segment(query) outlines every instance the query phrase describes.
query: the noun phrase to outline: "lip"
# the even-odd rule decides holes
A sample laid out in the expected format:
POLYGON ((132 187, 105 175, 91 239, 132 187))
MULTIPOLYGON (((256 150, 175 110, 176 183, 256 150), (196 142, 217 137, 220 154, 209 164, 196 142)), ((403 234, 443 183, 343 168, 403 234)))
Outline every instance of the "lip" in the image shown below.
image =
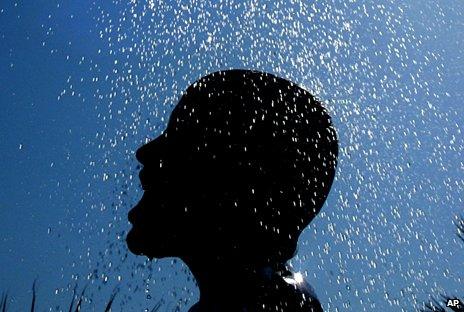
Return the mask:
POLYGON ((141 184, 141 186, 144 191, 148 191, 151 190, 151 185, 143 184, 141 184))
POLYGON ((147 182, 147 173, 146 169, 142 168, 139 173, 139 178, 141 185, 141 186, 144 191, 148 191, 152 189, 152 185, 148 183, 147 182))
POLYGON ((145 170, 143 167, 139 172, 139 179, 141 183, 143 189, 146 189, 143 187, 147 186, 145 182, 144 184, 145 180, 145 170))
POLYGON ((140 200, 128 213, 128 221, 133 225, 136 223, 139 218, 137 215, 139 214, 140 206, 142 200, 140 200))
POLYGON ((134 213, 135 215, 134 208, 133 209, 129 211, 128 216, 128 221, 133 225, 135 221, 134 219, 135 219, 134 213))
POLYGON ((146 191, 143 192, 142 196, 135 206, 133 206, 131 210, 128 213, 128 221, 133 225, 140 223, 140 222, 143 218, 144 213, 143 212, 144 208, 142 207, 146 205, 147 199, 146 197, 152 192, 146 190, 146 191))

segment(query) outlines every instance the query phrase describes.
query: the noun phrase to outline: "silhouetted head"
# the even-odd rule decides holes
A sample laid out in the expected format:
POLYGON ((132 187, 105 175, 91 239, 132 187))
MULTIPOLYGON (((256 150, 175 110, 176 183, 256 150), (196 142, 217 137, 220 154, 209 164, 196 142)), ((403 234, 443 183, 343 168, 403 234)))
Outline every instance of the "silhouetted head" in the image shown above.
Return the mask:
POLYGON ((128 246, 133 253, 159 258, 171 256, 184 257, 211 257, 255 265, 285 262, 294 255, 299 235, 320 210, 328 194, 334 177, 338 151, 337 137, 329 116, 321 105, 309 92, 286 80, 267 73, 243 70, 227 70, 213 73, 200 79, 188 88, 171 114, 166 130, 158 137, 138 150, 136 156, 143 166, 140 177, 144 193, 142 199, 129 213, 129 220, 134 225, 127 238, 128 246))

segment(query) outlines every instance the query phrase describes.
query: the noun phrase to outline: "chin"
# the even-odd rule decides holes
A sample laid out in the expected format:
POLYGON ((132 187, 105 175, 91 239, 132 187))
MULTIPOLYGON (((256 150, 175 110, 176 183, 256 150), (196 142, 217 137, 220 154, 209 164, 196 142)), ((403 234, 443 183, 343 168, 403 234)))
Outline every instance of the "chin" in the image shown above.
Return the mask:
POLYGON ((166 243, 148 241, 147 237, 151 237, 145 233, 134 227, 127 233, 126 243, 130 252, 136 255, 146 256, 151 260, 154 258, 159 258, 157 259, 174 256, 165 248, 170 245, 166 243))
POLYGON ((140 239, 140 235, 136 229, 132 228, 127 235, 126 239, 126 243, 130 252, 136 255, 143 255, 144 253, 144 249, 140 239))

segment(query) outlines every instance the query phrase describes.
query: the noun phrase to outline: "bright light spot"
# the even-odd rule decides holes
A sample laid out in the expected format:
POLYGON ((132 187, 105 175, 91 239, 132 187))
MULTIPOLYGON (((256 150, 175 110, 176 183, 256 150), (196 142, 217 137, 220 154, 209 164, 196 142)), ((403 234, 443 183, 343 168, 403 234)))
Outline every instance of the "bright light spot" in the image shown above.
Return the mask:
POLYGON ((295 272, 292 277, 284 277, 283 279, 289 284, 294 285, 303 283, 304 279, 303 280, 303 275, 299 272, 295 272))
POLYGON ((294 274, 294 278, 295 282, 299 284, 303 282, 304 280, 302 274, 300 272, 297 272, 294 274))

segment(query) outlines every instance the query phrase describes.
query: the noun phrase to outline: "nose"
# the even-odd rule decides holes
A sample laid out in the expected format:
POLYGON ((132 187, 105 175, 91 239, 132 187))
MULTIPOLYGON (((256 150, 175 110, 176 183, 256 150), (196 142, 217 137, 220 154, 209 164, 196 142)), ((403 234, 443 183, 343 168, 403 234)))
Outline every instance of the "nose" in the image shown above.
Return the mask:
POLYGON ((164 149, 163 146, 166 140, 166 132, 163 132, 162 134, 153 140, 146 144, 140 147, 136 152, 136 158, 142 165, 146 165, 149 161, 155 159, 156 155, 160 155, 163 149, 164 149))
POLYGON ((147 161, 150 157, 149 156, 153 151, 153 147, 152 145, 153 141, 150 142, 140 147, 136 152, 136 159, 143 165, 145 165, 147 161))

